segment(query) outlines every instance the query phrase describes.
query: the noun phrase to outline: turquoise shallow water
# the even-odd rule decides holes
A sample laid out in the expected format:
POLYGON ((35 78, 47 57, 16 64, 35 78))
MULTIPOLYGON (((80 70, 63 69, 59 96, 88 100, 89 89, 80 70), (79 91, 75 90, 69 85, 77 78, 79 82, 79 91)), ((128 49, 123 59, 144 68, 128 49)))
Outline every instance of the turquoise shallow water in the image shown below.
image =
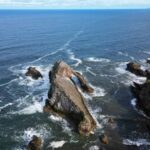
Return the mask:
POLYGON ((131 104, 132 96, 129 89, 130 84, 134 81, 143 82, 144 78, 139 78, 125 71, 127 62, 136 60, 148 68, 150 67, 144 64, 144 60, 150 56, 150 44, 149 40, 150 34, 149 30, 150 24, 150 10, 112 10, 60 11, 31 11, 17 10, 12 11, 8 10, 2 11, 1 9, 0 14, 0 92, 0 150, 11 150, 23 149, 34 134, 40 136, 44 141, 43 149, 51 149, 55 146, 60 144, 62 150, 78 149, 93 150, 99 147, 110 150, 120 150, 124 149, 143 150, 150 148, 149 137, 149 132, 145 125, 144 117, 137 112, 131 104), (97 121, 98 125, 95 135, 88 137, 83 137, 73 132, 71 127, 66 121, 51 115, 43 114, 42 111, 49 87, 48 73, 53 64, 56 60, 64 60, 76 70, 80 71, 89 81, 96 91, 91 97, 86 96, 87 105, 97 121), (25 77, 24 73, 29 66, 34 66, 41 71, 44 76, 43 80, 34 81, 30 78, 25 77), (99 144, 98 136, 105 131, 109 135, 110 144, 106 146, 99 144), (108 116, 114 117, 115 122, 112 128, 107 124, 108 116))

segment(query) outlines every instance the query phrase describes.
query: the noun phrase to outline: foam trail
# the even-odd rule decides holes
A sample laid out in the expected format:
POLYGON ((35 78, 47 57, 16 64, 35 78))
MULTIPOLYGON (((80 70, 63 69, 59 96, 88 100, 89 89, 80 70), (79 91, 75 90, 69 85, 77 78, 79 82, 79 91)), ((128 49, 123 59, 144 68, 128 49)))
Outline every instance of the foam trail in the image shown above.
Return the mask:
POLYGON ((18 79, 12 79, 14 80, 10 80, 10 81, 3 84, 0 84, 0 87, 7 85, 8 85, 13 82, 17 80, 18 79))
POLYGON ((76 58, 73 52, 69 49, 68 51, 67 49, 68 54, 70 55, 70 59, 75 61, 78 62, 73 65, 76 67, 80 64, 82 64, 82 60, 78 58, 76 58))
POLYGON ((91 75, 96 76, 96 74, 90 70, 92 68, 87 66, 86 68, 86 72, 89 72, 91 75))
MULTIPOLYGON (((82 29, 81 31, 79 31, 70 39, 62 46, 54 52, 49 53, 32 61, 26 63, 30 64, 33 63, 38 62, 47 57, 58 53, 59 52, 65 50, 69 45, 70 47, 70 43, 76 39, 79 35, 83 33, 82 29)), ((12 71, 12 69, 18 66, 22 66, 24 64, 17 64, 19 65, 15 65, 8 68, 8 69, 12 71)))
POLYGON ((90 57, 86 59, 87 61, 94 62, 100 62, 109 63, 110 61, 111 60, 104 58, 100 58, 90 57))
POLYGON ((9 103, 5 105, 1 107, 0 106, 0 111, 3 110, 3 109, 8 107, 9 106, 13 105, 13 103, 9 103))
POLYGON ((150 55, 150 52, 148 51, 144 51, 142 52, 150 55))
POLYGON ((29 62, 30 63, 34 63, 39 61, 42 60, 42 59, 55 54, 66 49, 66 48, 70 46, 70 43, 76 39, 83 31, 79 31, 73 36, 74 37, 69 40, 61 47, 56 51, 51 53, 49 53, 33 61, 29 62))
POLYGON ((122 55, 123 56, 128 57, 132 60, 136 60, 135 59, 134 57, 129 55, 127 52, 123 52, 119 51, 118 54, 118 55, 122 55))
POLYGON ((150 141, 149 143, 146 139, 138 139, 135 141, 128 139, 124 139, 123 142, 124 145, 134 145, 138 146, 145 145, 150 145, 150 141))

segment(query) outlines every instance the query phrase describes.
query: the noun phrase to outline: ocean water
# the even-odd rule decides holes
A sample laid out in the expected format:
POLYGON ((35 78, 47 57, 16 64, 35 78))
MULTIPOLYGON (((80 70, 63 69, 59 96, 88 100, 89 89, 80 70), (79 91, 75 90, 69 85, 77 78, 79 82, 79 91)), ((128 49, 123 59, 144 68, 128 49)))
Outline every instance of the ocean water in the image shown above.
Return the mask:
POLYGON ((149 68, 150 66, 145 64, 145 60, 150 56, 150 10, 75 10, 62 11, 55 10, 51 11, 45 10, 1 10, 0 13, 0 150, 23 150, 34 134, 43 138, 43 150, 49 150, 57 148, 63 150, 95 150, 102 148, 109 150, 146 150, 150 149, 150 134, 145 124, 146 118, 136 111, 132 104, 134 104, 133 98, 130 92, 130 86, 133 81, 142 83, 146 79, 137 77, 125 71, 126 65, 129 61, 136 61, 144 65, 145 68, 149 68), (48 73, 51 69, 52 65, 59 60, 63 60, 76 70, 83 74, 94 88, 96 92, 91 96, 85 95, 87 104, 91 112, 95 118, 98 125, 94 135, 87 137, 83 137, 72 131, 72 127, 67 122, 67 121, 55 116, 42 113, 49 87, 48 73), (36 66, 41 72, 45 78, 36 81, 24 75, 28 66, 36 66), (109 145, 104 145, 100 144, 98 136, 105 132, 109 138, 109 145), (108 117, 114 118, 114 125, 108 124, 108 117))

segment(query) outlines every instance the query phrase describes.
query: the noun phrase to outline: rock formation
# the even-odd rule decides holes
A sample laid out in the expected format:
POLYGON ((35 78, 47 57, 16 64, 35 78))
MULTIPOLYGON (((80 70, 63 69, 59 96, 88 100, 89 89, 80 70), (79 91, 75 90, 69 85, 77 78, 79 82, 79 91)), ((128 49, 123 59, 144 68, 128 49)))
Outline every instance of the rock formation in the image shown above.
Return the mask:
POLYGON ((93 88, 89 86, 89 85, 82 75, 80 73, 76 72, 70 68, 67 64, 61 61, 62 62, 56 62, 53 67, 51 72, 50 70, 49 75, 51 85, 50 89, 48 93, 48 98, 46 102, 46 104, 44 108, 44 111, 49 112, 51 111, 65 116, 66 117, 72 122, 73 122, 75 126, 79 133, 84 135, 88 135, 93 132, 94 128, 96 127, 96 123, 89 111, 86 105, 84 97, 82 95, 81 90, 88 93, 92 93, 93 92, 93 88))
POLYGON ((133 62, 131 62, 127 64, 127 69, 125 69, 136 75, 145 77, 146 76, 146 72, 145 71, 141 69, 141 65, 138 64, 133 62))
POLYGON ((29 67, 26 73, 25 74, 26 76, 30 76, 34 79, 37 80, 39 78, 43 78, 42 74, 34 67, 29 67))
POLYGON ((41 138, 38 137, 34 135, 32 139, 29 143, 27 147, 27 150, 41 150, 42 141, 41 138))
POLYGON ((134 82, 132 86, 131 87, 131 91, 137 100, 137 109, 143 110, 146 115, 149 116, 150 116, 150 71, 148 70, 142 70, 140 65, 136 63, 130 62, 132 63, 127 64, 127 70, 128 70, 133 73, 137 75, 142 76, 147 78, 146 82, 143 84, 139 84, 134 82))
POLYGON ((131 86, 131 89, 134 96, 136 97, 137 101, 137 108, 144 111, 147 116, 150 116, 150 82, 148 79, 144 84, 140 84, 134 83, 134 86, 131 86))

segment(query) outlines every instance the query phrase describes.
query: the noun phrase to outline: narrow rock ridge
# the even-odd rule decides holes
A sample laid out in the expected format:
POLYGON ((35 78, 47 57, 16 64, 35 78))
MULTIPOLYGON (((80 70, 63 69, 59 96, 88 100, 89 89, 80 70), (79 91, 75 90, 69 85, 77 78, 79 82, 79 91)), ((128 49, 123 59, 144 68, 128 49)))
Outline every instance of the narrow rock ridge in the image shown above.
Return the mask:
POLYGON ((48 112, 53 111, 58 114, 61 114, 65 116, 72 122, 73 122, 76 128, 79 133, 84 135, 88 135, 93 132, 93 131, 96 127, 96 123, 88 109, 83 96, 79 89, 80 87, 83 92, 91 93, 95 90, 91 87, 90 86, 85 79, 80 73, 76 72, 72 69, 65 63, 62 61, 58 62, 56 62, 53 67, 49 74, 50 81, 51 85, 50 89, 48 93, 48 99, 47 99, 45 107, 44 106, 44 111, 48 112))

